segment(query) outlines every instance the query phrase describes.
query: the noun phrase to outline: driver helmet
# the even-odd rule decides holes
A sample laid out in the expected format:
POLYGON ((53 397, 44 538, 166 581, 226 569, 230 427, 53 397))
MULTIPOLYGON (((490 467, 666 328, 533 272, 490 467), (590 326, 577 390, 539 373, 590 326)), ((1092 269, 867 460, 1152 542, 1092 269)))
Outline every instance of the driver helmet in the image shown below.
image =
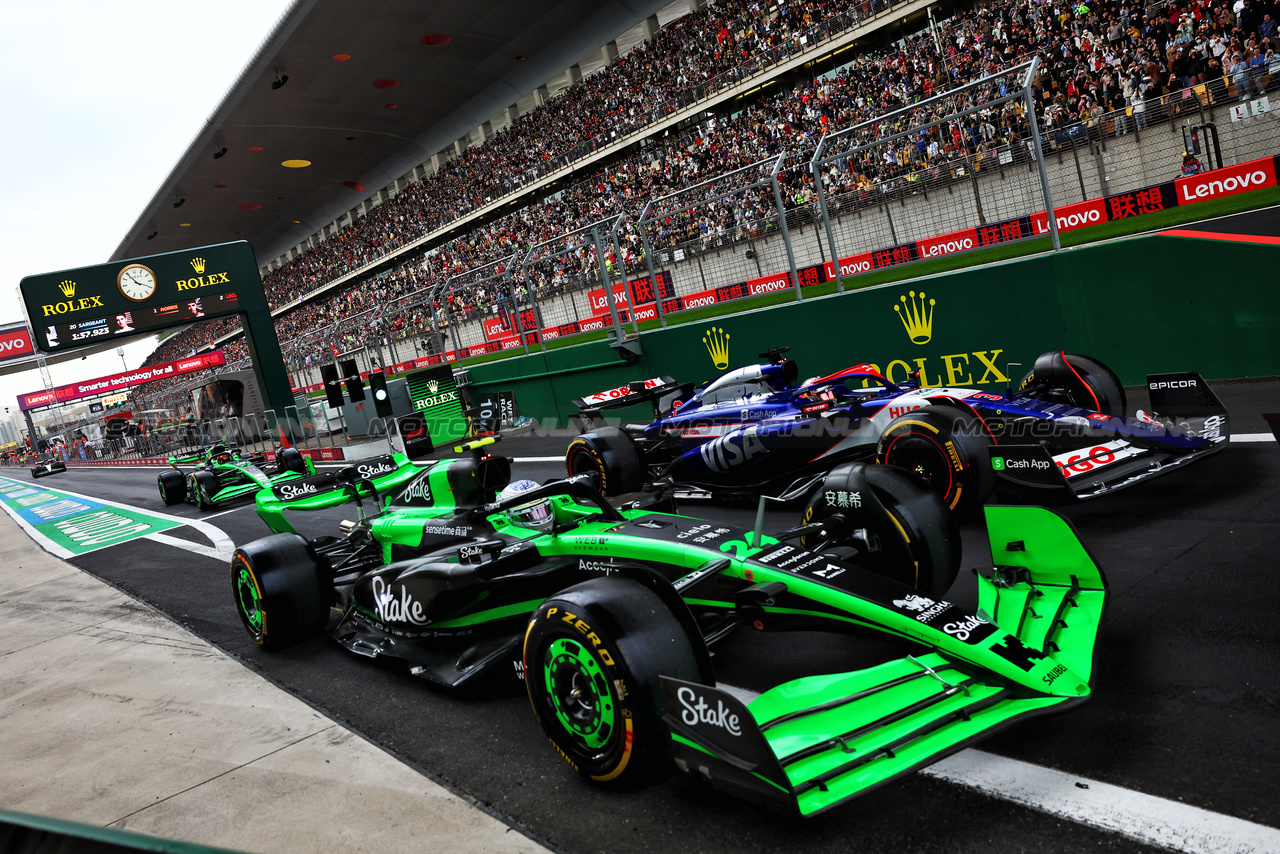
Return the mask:
MULTIPOLYGON (((554 521, 549 499, 542 499, 510 508, 506 512, 509 519, 516 525, 539 531, 549 531, 554 521)), ((538 484, 532 480, 524 479, 510 483, 499 493, 498 500, 502 501, 536 488, 538 484)))

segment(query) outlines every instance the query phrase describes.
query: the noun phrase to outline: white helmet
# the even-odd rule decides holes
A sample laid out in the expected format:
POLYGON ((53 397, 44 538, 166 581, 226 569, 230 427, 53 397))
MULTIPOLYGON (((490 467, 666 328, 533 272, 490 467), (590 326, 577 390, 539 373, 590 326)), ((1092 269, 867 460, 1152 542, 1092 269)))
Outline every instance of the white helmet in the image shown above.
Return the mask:
MULTIPOLYGON (((544 532, 550 530, 554 522, 549 499, 544 499, 517 506, 506 510, 508 517, 513 523, 522 527, 544 532)), ((531 480, 526 479, 512 482, 501 491, 498 497, 499 502, 536 488, 538 484, 531 480)))

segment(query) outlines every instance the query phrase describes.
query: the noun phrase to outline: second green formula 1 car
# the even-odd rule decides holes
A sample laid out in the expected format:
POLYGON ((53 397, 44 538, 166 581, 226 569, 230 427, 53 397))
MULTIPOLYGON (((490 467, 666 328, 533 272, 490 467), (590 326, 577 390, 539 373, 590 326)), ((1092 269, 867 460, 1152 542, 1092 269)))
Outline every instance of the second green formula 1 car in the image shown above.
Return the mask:
POLYGON ((1065 520, 1044 508, 985 507, 994 567, 978 577, 980 609, 970 614, 945 599, 960 564, 958 532, 941 499, 914 478, 890 466, 847 464, 833 469, 805 510, 801 525, 772 535, 676 514, 660 495, 602 497, 588 478, 509 485, 510 461, 490 454, 484 441, 469 444, 472 456, 421 464, 395 454, 260 492, 257 511, 276 534, 241 546, 229 567, 235 606, 252 641, 271 650, 327 633, 351 653, 403 662, 409 673, 444 686, 460 686, 488 673, 516 672, 523 680, 538 721, 560 756, 584 778, 604 786, 632 786, 677 766, 729 791, 791 813, 813 815, 941 758, 1017 721, 1071 708, 1090 697, 1094 649, 1106 593, 1102 574, 1065 520), (719 684, 710 652, 738 632, 781 632, 811 630, 902 641, 903 654, 873 666, 790 679, 745 702, 719 684), (309 539, 293 532, 292 510, 318 510, 354 502, 360 518, 342 524, 340 534, 309 539))
POLYGON ((165 505, 175 505, 185 501, 195 504, 202 511, 210 510, 220 503, 231 499, 253 495, 265 488, 298 480, 316 474, 314 464, 296 449, 287 447, 277 451, 275 461, 269 463, 265 454, 244 454, 239 448, 230 448, 218 443, 188 454, 169 455, 168 462, 174 468, 158 473, 156 486, 165 505), (179 467, 192 466, 191 470, 185 472, 179 467))

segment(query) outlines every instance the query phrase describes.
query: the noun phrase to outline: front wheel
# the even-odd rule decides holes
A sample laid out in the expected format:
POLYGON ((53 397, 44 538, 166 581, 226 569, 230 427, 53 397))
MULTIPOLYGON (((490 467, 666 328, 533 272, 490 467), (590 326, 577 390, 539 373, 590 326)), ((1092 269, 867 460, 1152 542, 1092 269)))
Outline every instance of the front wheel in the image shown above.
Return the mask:
POLYGON ((817 533, 805 535, 800 541, 806 548, 850 560, 865 568, 912 587, 933 599, 943 598, 957 577, 961 555, 961 538, 955 519, 936 492, 908 473, 893 466, 850 463, 833 468, 808 504, 801 524, 831 522, 817 533))
POLYGON ((201 511, 209 511, 215 508, 213 498, 218 489, 216 476, 211 472, 200 470, 190 474, 187 479, 188 490, 193 501, 201 511))
POLYGON ((876 462, 901 468, 916 475, 940 496, 949 509, 962 515, 974 512, 983 505, 993 490, 993 477, 987 452, 992 441, 985 425, 973 413, 948 405, 933 405, 900 416, 889 423, 879 440, 876 451, 876 462))
POLYGON ((1033 367, 1023 378, 1018 387, 1019 395, 1051 403, 1060 403, 1113 416, 1125 416, 1127 409, 1126 395, 1117 375, 1103 363, 1090 357, 1058 351, 1050 351, 1040 356, 1033 367))
POLYGON ((277 465, 280 473, 290 472, 303 475, 309 474, 303 455, 295 448, 282 448, 277 455, 277 465))
POLYGON ((304 538, 296 534, 277 534, 252 542, 236 550, 231 561, 230 578, 236 610, 250 639, 264 649, 277 650, 320 634, 328 624, 332 585, 327 583, 324 568, 304 538))
POLYGON ((637 581, 607 577, 578 584, 545 601, 530 619, 523 650, 524 678, 533 709, 543 729, 559 753, 578 773, 596 783, 612 787, 627 787, 648 782, 672 767, 669 735, 662 718, 659 675, 695 682, 700 681, 692 643, 676 618, 658 596, 637 581))

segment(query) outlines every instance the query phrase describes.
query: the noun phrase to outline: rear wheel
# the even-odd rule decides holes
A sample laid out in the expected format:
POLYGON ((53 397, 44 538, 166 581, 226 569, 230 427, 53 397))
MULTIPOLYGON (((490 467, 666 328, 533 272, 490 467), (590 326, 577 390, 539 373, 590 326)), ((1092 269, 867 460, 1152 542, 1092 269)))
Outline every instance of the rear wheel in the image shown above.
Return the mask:
POLYGON ((181 472, 174 470, 167 470, 159 473, 157 477, 157 483, 160 495, 165 505, 171 506, 181 503, 185 500, 187 492, 185 480, 181 472))
POLYGON ((332 590, 321 564, 302 536, 295 534, 278 534, 252 542, 236 550, 231 561, 230 580, 237 612, 246 631, 255 644, 269 650, 280 649, 319 634, 327 627, 332 590))
POLYGON ((210 472, 201 470, 191 473, 187 479, 187 485, 193 501, 202 512, 212 510, 215 506, 213 498, 218 489, 216 476, 210 472))
POLYGON ((647 783, 672 767, 669 737, 662 715, 659 675, 700 682, 693 646, 677 619, 655 593, 633 580, 607 577, 578 584, 543 602, 530 620, 523 651, 525 681, 533 709, 543 729, 564 759, 584 777, 613 788, 647 783))
POLYGON ((960 565, 961 541, 955 518, 936 493, 907 472, 892 466, 851 463, 835 467, 806 507, 801 523, 823 522, 838 514, 844 518, 817 533, 805 535, 800 541, 808 549, 850 560, 865 568, 908 585, 933 598, 941 598, 954 583, 960 565))
POLYGON ((569 476, 595 473, 599 490, 604 495, 610 496, 639 491, 644 485, 644 471, 639 449, 632 437, 617 427, 604 427, 579 436, 570 443, 566 451, 566 471, 569 476))
POLYGON ((1018 388, 1020 395, 1047 402, 1059 403, 1121 417, 1127 413, 1127 402, 1124 390, 1116 374, 1100 361, 1087 356, 1051 351, 1038 358, 1034 368, 1024 376, 1018 388))
POLYGON ((948 405, 934 405, 899 416, 886 427, 877 444, 876 459, 878 463, 896 466, 914 474, 928 484, 951 510, 961 514, 971 513, 981 507, 993 490, 993 479, 987 450, 992 442, 984 424, 970 412, 948 405))

